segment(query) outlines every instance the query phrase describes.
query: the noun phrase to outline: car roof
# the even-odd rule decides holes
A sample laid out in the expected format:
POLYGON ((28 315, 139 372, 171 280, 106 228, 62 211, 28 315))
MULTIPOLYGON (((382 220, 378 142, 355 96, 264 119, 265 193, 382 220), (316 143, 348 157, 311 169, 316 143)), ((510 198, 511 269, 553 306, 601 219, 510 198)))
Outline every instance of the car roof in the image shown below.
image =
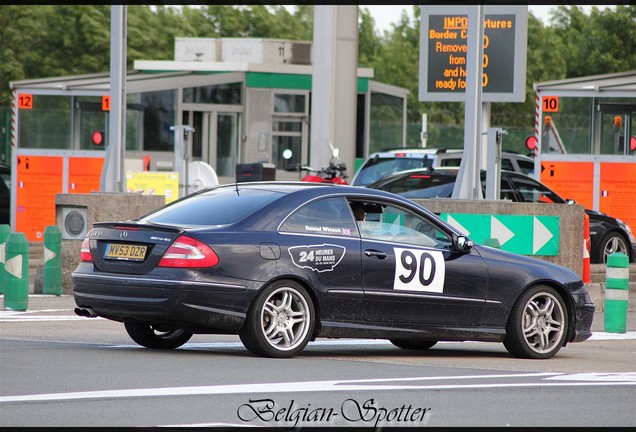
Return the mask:
POLYGON ((426 155, 434 155, 448 153, 462 153, 464 149, 459 149, 455 148, 451 149, 441 148, 422 148, 418 147, 414 148, 404 147, 398 147, 394 148, 386 148, 376 152, 372 153, 368 158, 377 157, 392 157, 398 154, 402 155, 405 157, 422 157, 426 155))
MULTIPOLYGON (((417 168, 400 171, 384 177, 367 186, 373 188, 379 185, 383 185, 404 177, 415 174, 426 174, 436 176, 457 176, 460 167, 453 166, 449 167, 429 168, 417 168)), ((537 180, 525 174, 514 171, 501 169, 500 172, 507 175, 515 175, 520 177, 529 178, 535 181, 537 180)), ((482 168, 481 174, 482 176, 488 171, 482 168)))
POLYGON ((198 193, 214 189, 231 189, 238 188, 239 191, 246 188, 253 189, 260 189, 279 192, 287 194, 304 191, 317 196, 328 194, 361 194, 403 199, 398 195, 379 190, 374 190, 361 186, 344 185, 324 183, 296 181, 275 181, 265 181, 245 182, 229 183, 205 189, 195 192, 198 193))
MULTIPOLYGON (((386 148, 370 154, 368 159, 375 157, 392 157, 399 153, 403 157, 420 157, 432 155, 436 155, 451 154, 456 155, 464 152, 464 148, 432 148, 410 147, 397 147, 393 148, 386 148)), ((503 151, 501 152, 507 156, 513 156, 531 161, 535 160, 526 155, 512 151, 503 151)))

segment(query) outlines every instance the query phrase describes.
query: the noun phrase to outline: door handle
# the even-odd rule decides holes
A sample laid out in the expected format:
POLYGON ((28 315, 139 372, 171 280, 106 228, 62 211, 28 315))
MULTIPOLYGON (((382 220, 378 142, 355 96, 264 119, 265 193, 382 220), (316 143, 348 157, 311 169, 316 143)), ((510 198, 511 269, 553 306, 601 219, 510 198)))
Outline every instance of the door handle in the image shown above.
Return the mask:
POLYGON ((372 250, 368 249, 370 250, 365 250, 364 253, 365 255, 370 257, 374 256, 380 259, 384 259, 387 258, 387 254, 381 251, 376 250, 372 250))

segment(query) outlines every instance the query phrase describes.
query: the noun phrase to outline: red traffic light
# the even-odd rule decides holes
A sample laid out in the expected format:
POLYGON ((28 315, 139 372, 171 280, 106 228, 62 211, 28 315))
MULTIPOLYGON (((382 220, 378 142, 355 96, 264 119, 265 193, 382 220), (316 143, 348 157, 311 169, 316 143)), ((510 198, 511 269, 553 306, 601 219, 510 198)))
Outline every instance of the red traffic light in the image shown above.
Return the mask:
POLYGON ((104 143, 104 132, 102 131, 94 131, 92 134, 92 141, 94 145, 103 145, 104 143))

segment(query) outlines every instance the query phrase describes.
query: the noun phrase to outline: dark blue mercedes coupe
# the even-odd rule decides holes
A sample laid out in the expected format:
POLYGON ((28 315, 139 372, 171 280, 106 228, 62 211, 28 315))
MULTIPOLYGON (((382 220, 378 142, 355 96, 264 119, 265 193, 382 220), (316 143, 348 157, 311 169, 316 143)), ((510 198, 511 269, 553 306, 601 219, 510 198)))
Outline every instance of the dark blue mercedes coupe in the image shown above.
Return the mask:
POLYGON ((132 221, 94 223, 83 243, 80 262, 71 275, 77 315, 121 321, 130 337, 141 346, 157 349, 175 349, 186 343, 195 334, 237 334, 248 351, 259 357, 293 358, 317 338, 359 338, 388 340, 396 347, 409 350, 427 350, 440 341, 478 341, 502 343, 515 358, 548 359, 569 343, 588 340, 595 307, 579 275, 566 268, 542 260, 476 244, 421 205, 393 193, 368 188, 314 183, 273 181, 228 184, 197 191, 132 221))

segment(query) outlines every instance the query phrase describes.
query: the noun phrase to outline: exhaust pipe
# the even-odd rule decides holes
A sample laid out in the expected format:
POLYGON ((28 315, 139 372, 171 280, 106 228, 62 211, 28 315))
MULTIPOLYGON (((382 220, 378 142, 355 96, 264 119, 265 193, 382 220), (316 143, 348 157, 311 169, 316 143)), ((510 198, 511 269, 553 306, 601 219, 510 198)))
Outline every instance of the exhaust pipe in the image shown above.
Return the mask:
POLYGON ((98 316, 94 309, 90 308, 81 308, 79 307, 74 309, 74 311, 78 316, 85 317, 96 317, 98 316))

